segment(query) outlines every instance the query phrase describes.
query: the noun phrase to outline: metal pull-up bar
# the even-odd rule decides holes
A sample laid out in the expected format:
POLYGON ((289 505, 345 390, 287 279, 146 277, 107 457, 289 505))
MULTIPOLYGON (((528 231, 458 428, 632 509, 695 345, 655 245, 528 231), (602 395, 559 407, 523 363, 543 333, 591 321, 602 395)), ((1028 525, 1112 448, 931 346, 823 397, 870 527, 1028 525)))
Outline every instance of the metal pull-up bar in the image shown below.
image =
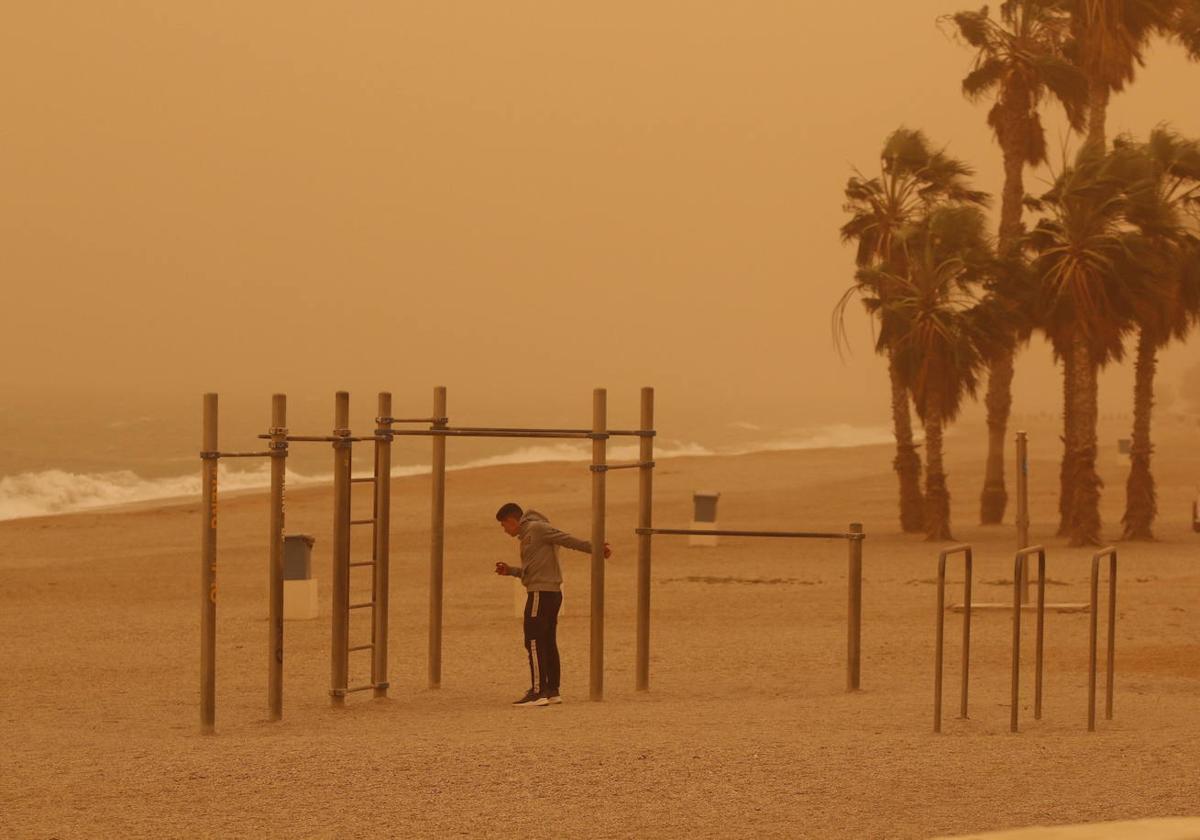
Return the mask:
MULTIPOLYGON (((857 691, 860 687, 861 653, 862 572, 862 544, 865 537, 861 523, 851 523, 847 532, 760 531, 717 529, 670 529, 650 527, 649 521, 643 526, 640 521, 636 532, 640 542, 645 539, 647 556, 649 552, 649 541, 653 535, 718 536, 756 538, 811 539, 845 539, 849 548, 847 636, 847 691, 857 691)), ((648 650, 641 645, 643 632, 642 625, 643 617, 639 606, 639 635, 638 660, 639 688, 644 688, 642 675, 647 674, 645 681, 648 685, 648 650)), ((649 589, 648 574, 644 581, 639 574, 639 605, 645 600, 648 605, 649 589)), ((645 619, 648 636, 648 612, 645 619)))

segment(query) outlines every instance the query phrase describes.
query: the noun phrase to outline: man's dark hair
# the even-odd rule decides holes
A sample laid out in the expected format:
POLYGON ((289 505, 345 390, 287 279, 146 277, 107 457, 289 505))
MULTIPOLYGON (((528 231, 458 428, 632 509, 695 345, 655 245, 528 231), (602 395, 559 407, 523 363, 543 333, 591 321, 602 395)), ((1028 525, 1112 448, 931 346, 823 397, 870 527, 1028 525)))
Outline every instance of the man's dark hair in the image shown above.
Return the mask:
POLYGON ((510 502, 505 504, 497 511, 496 516, 497 521, 502 521, 508 518, 515 518, 519 520, 522 518, 524 512, 520 506, 514 502, 510 502))

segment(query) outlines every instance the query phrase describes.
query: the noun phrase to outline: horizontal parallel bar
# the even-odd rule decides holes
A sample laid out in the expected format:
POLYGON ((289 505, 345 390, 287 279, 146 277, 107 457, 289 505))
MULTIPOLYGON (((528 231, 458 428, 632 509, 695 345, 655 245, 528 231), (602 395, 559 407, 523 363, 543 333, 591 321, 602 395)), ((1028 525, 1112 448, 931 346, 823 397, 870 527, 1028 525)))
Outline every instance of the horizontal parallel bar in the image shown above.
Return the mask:
POLYGON ((639 535, 681 535, 747 537, 766 538, 823 539, 857 539, 860 535, 845 533, 765 531, 720 530, 714 529, 680 529, 638 528, 634 530, 639 535))
POLYGON ((352 610, 364 608, 374 608, 374 602, 372 601, 370 602, 365 602, 354 604, 349 605, 348 609, 352 610))
POLYGON ((350 568, 357 567, 373 566, 375 565, 374 561, 362 561, 358 562, 353 562, 349 564, 350 568))
POLYGON ((441 422, 448 422, 448 418, 408 418, 382 417, 376 419, 377 424, 396 423, 426 423, 433 424, 441 422))
POLYGON ((351 479, 351 483, 373 483, 377 480, 373 477, 355 477, 351 479))
POLYGON ((352 525, 374 524, 376 519, 359 519, 357 520, 350 520, 348 524, 352 525))
POLYGON ((479 431, 459 429, 430 429, 426 430, 397 430, 389 433, 396 436, 463 437, 494 438, 526 438, 549 439, 574 439, 585 440, 591 438, 592 432, 560 432, 556 431, 540 432, 530 432, 506 430, 484 431, 479 431))
POLYGON ((376 687, 375 685, 371 684, 366 684, 364 685, 356 686, 345 689, 345 694, 355 693, 372 689, 376 687))
POLYGON ((615 470, 632 469, 636 469, 644 467, 656 467, 655 461, 646 461, 644 462, 637 462, 616 464, 590 465, 589 469, 593 472, 605 472, 615 470))
MULTIPOLYGON (((459 427, 452 427, 452 430, 468 432, 486 432, 543 433, 568 434, 574 435, 579 434, 590 435, 593 431, 589 429, 567 428, 530 428, 508 427, 478 426, 463 426, 459 427)), ((610 436, 621 436, 654 437, 656 433, 652 430, 606 430, 606 434, 610 436)))
POLYGON ((347 651, 352 652, 366 650, 370 650, 374 648, 374 644, 372 643, 365 644, 349 647, 347 651))
MULTIPOLYGON (((323 436, 297 435, 288 435, 285 440, 291 442, 326 442, 330 443, 343 442, 363 442, 367 441, 374 442, 386 440, 384 436, 350 436, 328 435, 323 436)), ((270 439, 271 435, 256 435, 260 439, 270 439)), ((392 432, 392 434, 397 434, 400 432, 392 432)))
POLYGON ((272 451, 266 451, 244 452, 205 452, 201 453, 201 458, 240 458, 263 457, 272 457, 272 451))

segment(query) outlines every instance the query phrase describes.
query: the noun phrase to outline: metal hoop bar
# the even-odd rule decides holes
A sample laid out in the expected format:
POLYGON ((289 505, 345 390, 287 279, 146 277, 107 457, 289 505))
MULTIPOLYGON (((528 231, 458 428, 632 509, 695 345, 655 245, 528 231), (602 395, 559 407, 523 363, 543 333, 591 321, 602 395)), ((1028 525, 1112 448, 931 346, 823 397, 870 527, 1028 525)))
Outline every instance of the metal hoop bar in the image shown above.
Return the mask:
POLYGON ((1013 589, 1013 631, 1010 732, 1018 732, 1019 708, 1021 593, 1021 580, 1029 555, 1038 555, 1038 589, 1035 658, 1035 684, 1034 719, 1041 719, 1042 703, 1043 669, 1046 566, 1045 548, 1039 544, 1019 550, 1015 555, 1013 589))
POLYGON ((964 581, 964 605, 960 715, 964 719, 968 717, 968 698, 972 576, 973 552, 970 544, 959 544, 939 552, 935 654, 934 714, 934 733, 941 733, 942 690, 945 608, 946 563, 949 557, 961 553, 964 557, 965 574, 964 581))
POLYGON ((1101 560, 1109 558, 1108 627, 1106 674, 1106 719, 1113 719, 1113 707, 1115 640, 1117 550, 1113 547, 1107 547, 1093 555, 1090 584, 1091 594, 1090 605, 1089 662, 1088 709, 1088 731, 1095 731, 1095 704, 1097 672, 1097 652, 1099 591, 1099 568, 1101 560))

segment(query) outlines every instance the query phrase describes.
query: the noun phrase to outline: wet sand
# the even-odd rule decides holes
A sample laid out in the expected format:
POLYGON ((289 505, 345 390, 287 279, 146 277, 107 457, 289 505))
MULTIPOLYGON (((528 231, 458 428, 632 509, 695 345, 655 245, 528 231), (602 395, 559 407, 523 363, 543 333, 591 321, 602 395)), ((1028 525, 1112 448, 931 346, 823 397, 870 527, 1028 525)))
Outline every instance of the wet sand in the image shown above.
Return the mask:
MULTIPOLYGON (((1032 623, 1026 620, 1021 734, 1009 734, 1009 613, 978 613, 974 624, 970 720, 957 720, 959 616, 948 615, 944 735, 932 735, 932 676, 937 545, 897 533, 891 451, 887 446, 660 461, 656 476, 656 525, 687 527, 693 489, 720 489, 723 527, 843 530, 852 519, 865 523, 862 692, 845 693, 846 548, 842 542, 726 542, 714 549, 689 548, 683 538, 655 538, 651 692, 634 692, 635 479, 630 472, 610 476, 605 701, 588 703, 588 557, 564 551, 566 606, 560 627, 565 704, 543 709, 510 708, 528 679, 510 582, 490 574, 495 560, 511 560, 517 550, 491 517, 510 498, 545 512, 559 527, 587 536, 590 481, 580 463, 508 466, 451 473, 448 480, 443 688, 427 690, 428 477, 394 480, 390 698, 351 697, 344 711, 329 708, 329 488, 289 493, 287 531, 314 533, 323 616, 286 625, 285 720, 266 721, 266 498, 258 494, 224 498, 221 509, 217 736, 198 734, 198 503, 0 523, 0 627, 4 669, 0 748, 0 835, 13 837, 452 836, 917 838, 1031 825, 1200 814, 1200 537, 1190 528, 1190 506, 1200 474, 1195 425, 1161 422, 1155 463, 1160 497, 1159 542, 1120 547, 1116 717, 1086 732, 1087 614, 1047 615, 1045 719, 1032 719, 1032 623)), ((962 428, 946 439, 956 536, 976 547, 976 602, 1008 600, 1014 528, 974 526, 982 456, 979 431, 962 428)), ((1086 602, 1091 554, 1055 539, 1057 432, 1048 424, 1031 430, 1033 537, 1049 545, 1050 601, 1086 602)), ((1108 444, 1102 462, 1105 528, 1116 537, 1126 472, 1108 444)), ((365 653, 351 671, 366 676, 365 653)))

